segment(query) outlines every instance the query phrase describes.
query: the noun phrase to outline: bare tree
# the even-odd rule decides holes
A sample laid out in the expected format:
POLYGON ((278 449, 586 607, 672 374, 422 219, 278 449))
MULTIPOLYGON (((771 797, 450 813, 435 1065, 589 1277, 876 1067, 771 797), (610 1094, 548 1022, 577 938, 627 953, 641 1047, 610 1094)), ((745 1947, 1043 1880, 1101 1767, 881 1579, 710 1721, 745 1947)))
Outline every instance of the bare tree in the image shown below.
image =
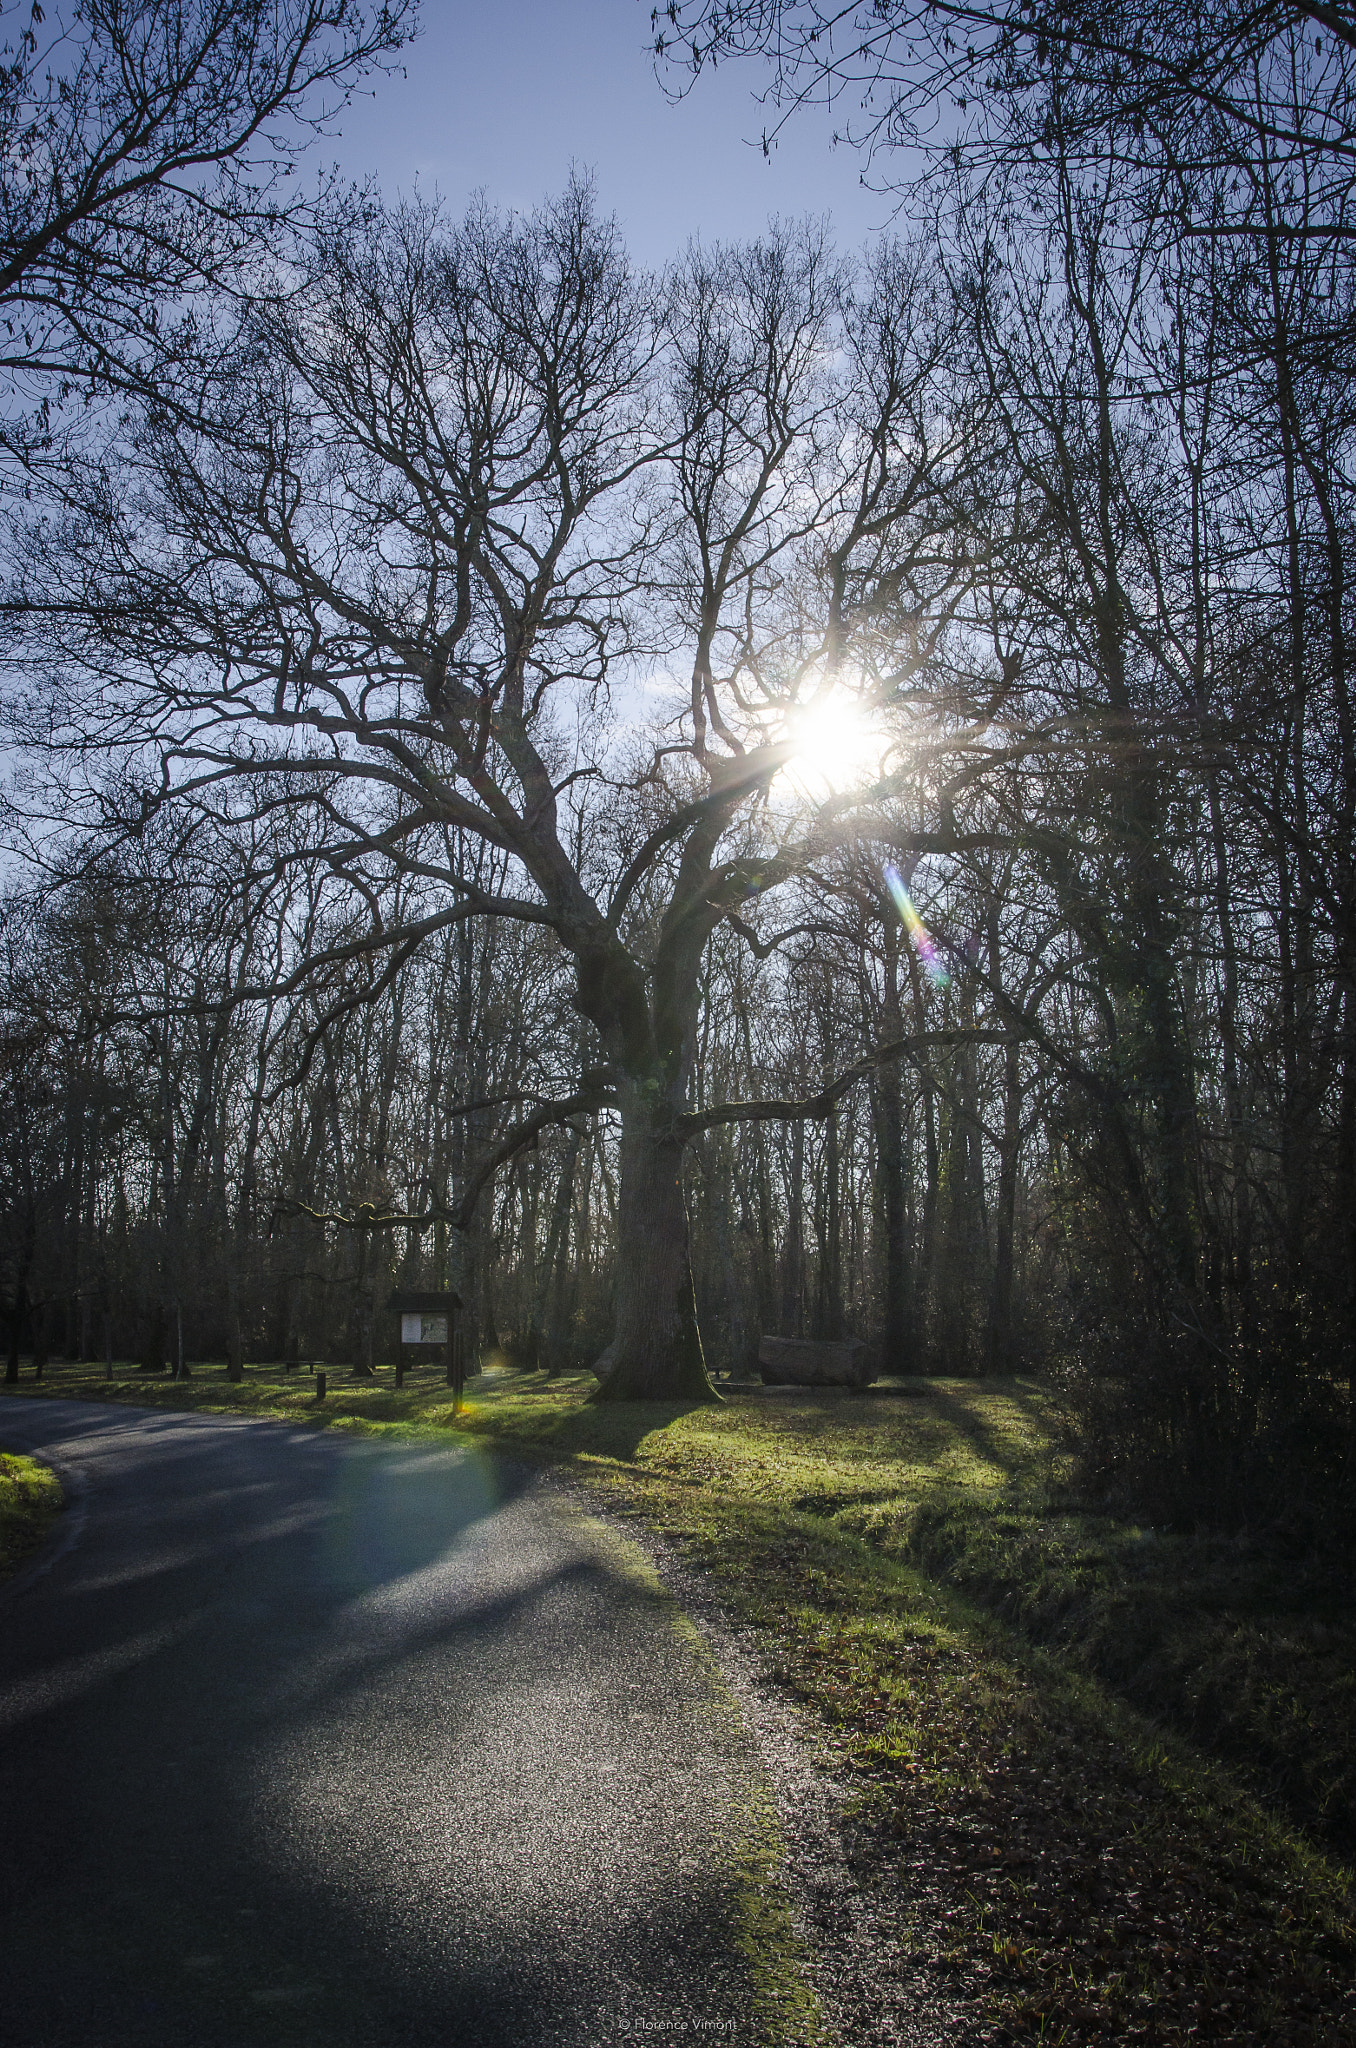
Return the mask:
POLYGON ((342 107, 365 72, 389 64, 413 32, 416 0, 128 0, 87 0, 65 21, 33 0, 20 0, 0 14, 8 38, 0 71, 0 362, 14 396, 5 409, 5 442, 32 456, 48 445, 54 404, 74 385, 87 390, 90 378, 119 381, 142 366, 148 345, 215 290, 277 220, 285 203, 281 181, 308 140, 342 107))
POLYGON ((612 229, 580 189, 534 216, 504 224, 482 210, 451 232, 426 210, 335 221, 316 246, 310 279, 284 307, 265 307, 188 435, 181 411, 147 417, 114 501, 96 478, 85 522, 33 571, 26 598, 96 691, 70 717, 160 764, 139 801, 154 808, 158 789, 205 806, 250 782, 288 790, 323 822, 325 856, 353 876, 382 861, 435 883, 443 926, 486 914, 550 931, 572 966, 574 1007, 593 1032, 588 1060, 568 1094, 535 1106, 485 1160, 462 1201, 463 1224, 486 1177, 551 1123, 605 1107, 621 1118, 616 1331, 602 1380, 614 1397, 700 1392, 708 1386, 693 1311, 682 1185, 683 1151, 694 1135, 728 1121, 825 1113, 878 1055, 873 1048, 805 1102, 689 1103, 705 950, 714 931, 794 876, 847 829, 846 798, 811 805, 778 786, 805 717, 846 698, 880 710, 907 690, 944 622, 959 567, 946 500, 969 454, 964 410, 930 389, 945 372, 945 333, 918 264, 882 261, 857 306, 815 232, 783 230, 746 249, 689 256, 660 294, 632 278, 612 229), (668 737, 650 756, 589 731, 586 708, 635 675, 642 659, 691 674, 668 737), (447 827, 501 850, 509 867, 492 895, 436 852, 447 827))
MULTIPOLYGON (((662 77, 689 81, 731 57, 762 57, 771 75, 766 97, 775 117, 763 132, 765 150, 797 108, 820 103, 847 111, 846 136, 871 159, 905 144, 946 151, 959 141, 988 155, 1019 151, 1044 138, 1050 87, 1056 86, 1064 103, 1064 148, 1120 132, 1126 163, 1184 159, 1183 137, 1221 127, 1284 154, 1316 152, 1350 166, 1353 152, 1353 96, 1356 20, 1345 6, 1326 0, 1269 0, 1211 15, 1174 1, 1111 7, 1088 0, 1044 6, 1041 0, 717 0, 670 0, 652 10, 654 48, 662 77)), ((886 187, 899 183, 886 162, 879 170, 886 187)))

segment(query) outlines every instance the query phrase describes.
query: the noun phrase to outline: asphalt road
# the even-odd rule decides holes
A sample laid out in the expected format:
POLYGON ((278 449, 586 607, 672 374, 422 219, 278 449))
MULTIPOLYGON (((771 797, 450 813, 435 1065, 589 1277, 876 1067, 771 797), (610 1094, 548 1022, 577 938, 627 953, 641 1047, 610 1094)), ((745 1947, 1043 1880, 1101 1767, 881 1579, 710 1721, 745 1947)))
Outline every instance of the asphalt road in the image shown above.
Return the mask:
POLYGON ((0 1439, 49 1454, 77 1485, 58 1537, 0 1601, 0 2044, 14 2048, 432 2048, 760 2040, 730 1849, 759 1776, 756 1751, 711 1666, 624 1546, 513 1464, 477 1451, 386 1446, 288 1426, 56 1400, 5 1399, 0 1439))

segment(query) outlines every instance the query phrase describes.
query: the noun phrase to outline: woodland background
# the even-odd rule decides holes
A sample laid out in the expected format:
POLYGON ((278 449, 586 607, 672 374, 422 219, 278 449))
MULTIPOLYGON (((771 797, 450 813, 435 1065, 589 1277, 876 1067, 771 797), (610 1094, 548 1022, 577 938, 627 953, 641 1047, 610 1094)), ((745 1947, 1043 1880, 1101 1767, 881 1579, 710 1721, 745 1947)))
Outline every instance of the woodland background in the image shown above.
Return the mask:
MULTIPOLYGON (((743 1375, 762 1332, 866 1338, 882 1373, 1042 1373, 1063 1388, 1088 1488, 1226 1524, 1285 1519, 1307 1535, 1351 1529, 1356 1331, 1356 738, 1350 678, 1356 539, 1353 493, 1353 46, 1342 16, 1278 6, 1232 40, 1174 11, 1130 10, 1123 35, 1092 11, 1027 9, 972 17, 885 10, 893 35, 935 21, 883 100, 906 123, 920 77, 966 145, 937 149, 889 244, 844 264, 815 229, 787 227, 687 278, 750 343, 747 391, 774 359, 767 279, 819 321, 803 411, 757 500, 770 544, 729 586, 735 639, 749 592, 782 608, 716 680, 777 669, 775 703, 797 702, 784 655, 788 609, 803 618, 799 676, 819 661, 838 510, 804 510, 804 465, 842 450, 819 432, 870 308, 895 307, 858 361, 897 365, 910 393, 891 447, 891 548, 851 571, 852 689, 885 737, 849 802, 806 776, 740 824, 742 857, 783 864, 716 923, 703 953, 688 1106, 777 1101, 781 1113, 713 1124, 685 1148, 693 1286, 708 1365, 743 1375)), ((487 912, 439 926, 450 877, 486 900, 522 889, 514 857, 452 823, 401 850, 335 856, 315 815, 263 784, 239 805, 157 773, 165 733, 99 725, 80 681, 144 652, 88 570, 94 488, 200 362, 207 285, 241 318, 240 246, 199 264, 194 331, 160 343, 145 308, 183 306, 183 278, 129 277, 123 330, 32 342, 9 414, 11 878, 3 901, 0 1258, 11 1376, 23 1355, 137 1358, 145 1370, 220 1358, 381 1359, 392 1284, 460 1289, 476 1350, 554 1369, 591 1363, 609 1341, 617 1248, 617 1119, 607 1107, 548 1122, 489 1179, 463 1232, 454 1220, 473 1178, 529 1104, 569 1102, 599 1051, 550 932, 487 912)), ((655 749, 695 745, 673 630, 673 556, 631 577, 658 617, 585 692, 562 667, 562 833, 585 866, 606 815, 631 847, 691 794, 655 749)), ((811 8, 669 10, 684 62, 779 32, 788 93, 824 83, 811 8)), ((338 193, 313 232, 399 237, 411 218, 338 193)), ((674 279, 629 285, 654 308, 674 304, 674 279)))

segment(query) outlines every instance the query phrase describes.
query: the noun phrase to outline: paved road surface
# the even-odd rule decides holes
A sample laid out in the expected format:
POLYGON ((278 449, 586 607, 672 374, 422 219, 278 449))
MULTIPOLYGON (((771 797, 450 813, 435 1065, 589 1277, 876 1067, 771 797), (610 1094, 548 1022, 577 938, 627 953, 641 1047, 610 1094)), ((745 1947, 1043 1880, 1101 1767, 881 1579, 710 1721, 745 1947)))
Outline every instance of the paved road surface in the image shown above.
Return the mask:
POLYGON ((55 1546, 0 1601, 0 2042, 12 2048, 517 2048, 758 2039, 724 1846, 757 1767, 748 1738, 666 1603, 629 1566, 625 1550, 523 1471, 486 1453, 386 1446, 285 1425, 11 1397, 0 1404, 0 1440, 49 1452, 82 1486, 55 1546))

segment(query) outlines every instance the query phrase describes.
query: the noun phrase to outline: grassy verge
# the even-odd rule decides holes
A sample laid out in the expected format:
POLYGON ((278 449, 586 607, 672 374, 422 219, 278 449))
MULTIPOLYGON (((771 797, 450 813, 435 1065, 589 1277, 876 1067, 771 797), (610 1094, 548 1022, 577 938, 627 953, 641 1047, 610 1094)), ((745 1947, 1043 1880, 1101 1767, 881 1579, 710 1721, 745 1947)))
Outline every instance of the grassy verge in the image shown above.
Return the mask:
POLYGON ((1300 1587, 1283 1560, 1078 1516, 1061 1494, 1058 1446, 1040 1390, 1018 1382, 926 1382, 904 1394, 743 1396, 701 1411, 585 1406, 590 1380, 483 1375, 455 1425, 445 1387, 348 1383, 321 1406, 306 1388, 259 1367, 235 1390, 216 1372, 180 1385, 50 1367, 44 1389, 405 1433, 453 1429, 559 1462, 606 1499, 684 1547, 719 1583, 729 1608, 762 1631, 781 1680, 815 1709, 844 1768, 855 1775, 872 1876, 913 1915, 914 1965, 935 1972, 979 2039, 1338 2043, 1356 2037, 1356 1936, 1350 1875, 1314 1833, 1298 1828, 1272 1795, 1292 1796, 1271 1766, 1228 1767, 1144 1713, 1247 1668, 1257 1700, 1229 1702, 1234 1719, 1309 1717, 1309 1736, 1275 1731, 1275 1754, 1305 1752, 1315 1828, 1331 1823, 1334 1731, 1351 1705, 1348 1625, 1323 1586, 1300 1587))
POLYGON ((63 1503, 62 1490, 54 1474, 44 1465, 24 1455, 0 1452, 0 1583, 17 1571, 43 1540, 63 1503))
POLYGON ((1236 1538, 1141 1527, 1075 1510, 1054 1486, 1018 1486, 998 1497, 936 1496, 883 1519, 873 1534, 887 1551, 920 1563, 1092 1673, 1120 1698, 1165 1722, 1229 1764, 1263 1799, 1349 1863, 1356 1854, 1356 1625, 1350 1595, 1349 1564, 1287 1555, 1283 1542, 1267 1536, 1236 1538))

